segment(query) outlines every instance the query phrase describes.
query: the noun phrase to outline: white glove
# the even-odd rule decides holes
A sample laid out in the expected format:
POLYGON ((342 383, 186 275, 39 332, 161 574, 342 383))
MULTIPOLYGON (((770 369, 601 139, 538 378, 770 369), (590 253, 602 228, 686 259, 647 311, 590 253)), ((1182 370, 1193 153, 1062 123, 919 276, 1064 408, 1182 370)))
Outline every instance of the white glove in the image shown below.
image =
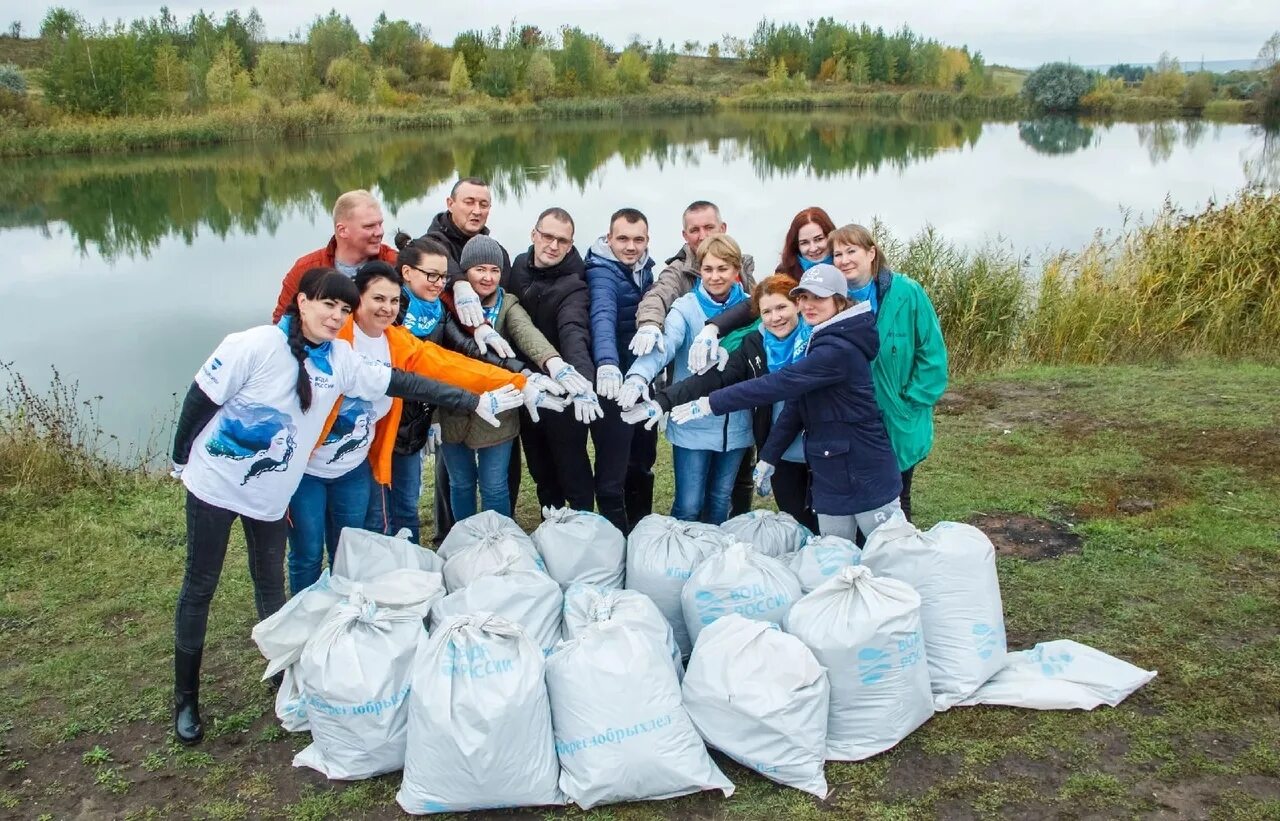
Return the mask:
POLYGON ((511 345, 489 325, 482 324, 473 331, 473 338, 479 349, 480 354, 485 355, 490 348, 495 355, 504 358, 515 358, 515 352, 511 345))
POLYGON ((512 385, 508 385, 479 394, 479 402, 475 411, 476 415, 494 427, 500 426, 498 415, 503 412, 521 407, 524 403, 523 394, 512 385))
POLYGON ((637 403, 632 409, 621 412, 620 417, 622 421, 632 425, 643 423, 646 430, 653 430, 655 426, 660 430, 665 430, 666 413, 658 403, 652 400, 637 403))
POLYGON ((558 356, 554 356, 546 361, 545 366, 548 375, 566 389, 569 394, 579 394, 591 392, 594 386, 584 377, 571 365, 558 356))
POLYGON ((618 394, 616 401, 623 410, 629 410, 643 397, 648 400, 648 383, 643 377, 637 374, 627 376, 618 394))
POLYGON ((456 313, 463 324, 469 327, 477 327, 485 324, 484 310, 480 299, 469 282, 460 279, 453 286, 454 301, 456 313))
MULTIPOLYGON (((688 356, 688 369, 695 374, 703 374, 719 362, 722 350, 718 342, 719 330, 714 324, 706 323, 692 341, 688 356)), ((722 371, 724 364, 718 365, 722 371)), ((727 354, 723 361, 727 362, 727 354)))
POLYGON ((434 456, 439 450, 442 440, 442 435, 441 424, 437 422, 430 425, 425 446, 425 453, 429 456, 434 456))
POLYGON ((713 415, 710 406, 709 398, 703 397, 692 402, 684 403, 673 408, 670 415, 671 421, 677 424, 682 424, 694 420, 705 418, 713 415))
POLYGON ((172 468, 169 474, 171 478, 180 480, 183 471, 185 467, 185 465, 172 462, 172 468))
POLYGON ((771 478, 775 470, 774 466, 767 462, 763 461, 757 461, 752 474, 752 480, 756 488, 757 494, 761 496, 767 496, 772 493, 771 478))
POLYGON ((527 381, 535 384, 542 390, 554 396, 564 396, 567 392, 564 387, 547 375, 531 371, 527 369, 522 372, 527 381))
POLYGON ((567 398, 557 397, 551 394, 531 380, 527 380, 525 386, 521 392, 524 404, 531 418, 535 423, 541 421, 537 408, 543 408, 556 412, 563 411, 569 402, 567 398))
POLYGON ((592 391, 574 395, 572 399, 576 419, 583 424, 588 425, 594 421, 603 418, 604 414, 597 397, 592 391))
POLYGON ((665 343, 661 326, 645 325, 638 329, 630 343, 629 348, 632 353, 637 356, 644 356, 656 347, 661 352, 665 353, 665 343))
POLYGON ((615 401, 622 387, 623 375, 621 371, 616 365, 607 364, 597 367, 596 391, 598 396, 615 401))

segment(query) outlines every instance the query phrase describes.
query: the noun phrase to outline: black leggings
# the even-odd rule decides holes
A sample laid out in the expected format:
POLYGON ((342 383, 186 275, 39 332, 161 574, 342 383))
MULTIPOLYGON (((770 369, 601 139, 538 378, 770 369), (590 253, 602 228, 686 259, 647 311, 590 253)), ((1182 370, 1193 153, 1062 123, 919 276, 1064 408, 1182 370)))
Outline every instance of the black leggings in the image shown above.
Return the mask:
POLYGON ((175 617, 175 643, 178 649, 194 653, 204 646, 210 604, 216 590, 224 562, 233 522, 239 515, 246 539, 249 569, 254 587, 255 605, 259 621, 276 612, 285 604, 283 563, 288 530, 286 518, 270 522, 252 519, 204 502, 188 491, 186 497, 187 539, 187 557, 182 585, 178 596, 175 617))
POLYGON ((808 506, 812 477, 807 463, 791 462, 780 459, 771 480, 774 497, 778 507, 782 511, 790 514, 813 533, 819 533, 817 516, 808 506))

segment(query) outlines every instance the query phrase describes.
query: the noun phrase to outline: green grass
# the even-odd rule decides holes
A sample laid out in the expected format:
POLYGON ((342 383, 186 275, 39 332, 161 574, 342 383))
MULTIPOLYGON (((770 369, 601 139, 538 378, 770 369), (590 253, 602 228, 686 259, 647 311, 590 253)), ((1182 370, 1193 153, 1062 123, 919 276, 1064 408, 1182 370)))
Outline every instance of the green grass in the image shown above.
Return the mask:
MULTIPOLYGON (((1044 562, 999 560, 1008 631, 1016 647, 1051 638, 1075 638, 1161 674, 1121 707, 1085 713, 958 708, 936 716, 896 749, 866 762, 827 766, 834 793, 824 804, 725 764, 739 791, 728 801, 706 795, 550 815, 618 819, 665 818, 931 818, 942 816, 1129 816, 1162 810, 1187 817, 1274 818, 1280 775, 1280 724, 1275 720, 1280 672, 1280 371, 1264 366, 1203 359, 1162 366, 1035 366, 963 378, 938 410, 936 450, 918 471, 916 502, 920 524, 996 512, 1026 514, 1068 524, 1084 538, 1082 553, 1044 562), (1117 497, 1149 499, 1153 508, 1129 515, 1116 508, 1117 497)), ((114 814, 147 817, 395 818, 396 775, 348 785, 329 784, 288 764, 307 739, 278 732, 259 657, 248 638, 253 609, 241 535, 236 532, 212 613, 203 687, 210 739, 198 748, 180 749, 167 738, 171 617, 184 554, 181 491, 174 483, 133 473, 90 474, 83 485, 43 492, 55 475, 31 469, 0 474, 0 734, 0 805, 22 817, 74 815, 85 799, 114 814)), ((661 447, 657 510, 671 504, 669 448, 661 447)), ((528 528, 538 519, 528 478, 517 518, 528 528)))

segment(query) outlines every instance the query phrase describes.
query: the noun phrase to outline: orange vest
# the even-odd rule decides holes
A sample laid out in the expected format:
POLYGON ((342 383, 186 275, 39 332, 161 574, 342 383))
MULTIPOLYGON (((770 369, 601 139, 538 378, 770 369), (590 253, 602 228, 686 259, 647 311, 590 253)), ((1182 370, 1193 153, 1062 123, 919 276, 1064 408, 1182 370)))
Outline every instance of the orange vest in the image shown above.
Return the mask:
MULTIPOLYGON (((446 349, 434 343, 418 339, 402 326, 390 326, 385 333, 389 348, 392 367, 425 376, 478 394, 508 385, 523 389, 527 379, 521 374, 512 372, 446 349)), ((403 400, 394 397, 389 412, 376 423, 374 440, 370 448, 369 459, 375 481, 384 486, 391 483, 391 461, 403 408, 403 400)), ((316 448, 324 442, 337 418, 344 397, 339 397, 333 406, 317 441, 316 448)), ((354 344, 354 315, 348 319, 336 337, 354 344)))

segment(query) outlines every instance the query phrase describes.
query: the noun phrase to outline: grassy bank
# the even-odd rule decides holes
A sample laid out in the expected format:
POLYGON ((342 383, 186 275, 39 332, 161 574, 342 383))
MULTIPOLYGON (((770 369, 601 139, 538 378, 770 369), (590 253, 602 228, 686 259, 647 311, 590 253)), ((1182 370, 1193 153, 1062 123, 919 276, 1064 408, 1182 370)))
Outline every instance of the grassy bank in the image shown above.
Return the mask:
POLYGON ((747 110, 807 110, 825 108, 841 108, 891 113, 958 115, 1009 118, 1028 113, 1023 99, 1017 93, 1005 93, 993 95, 970 95, 928 90, 911 90, 903 92, 884 91, 876 92, 847 91, 843 92, 812 92, 782 93, 765 96, 743 95, 731 98, 725 102, 726 106, 747 110))
MULTIPOLYGON (((1059 637, 1076 638, 1161 674, 1122 706, 1088 713, 971 708, 939 714, 895 750, 862 763, 828 765, 833 796, 821 803, 721 761, 739 791, 728 801, 707 795, 607 808, 599 818, 770 818, 1101 817, 1162 816, 1268 820, 1280 814, 1280 640, 1274 628, 1280 621, 1280 374, 1275 369, 1202 360, 1168 366, 1035 367, 959 379, 938 409, 938 446, 918 473, 916 504, 922 525, 941 519, 977 521, 1001 544, 1000 574, 1011 642, 1016 648, 1059 637), (1044 552, 1064 550, 1057 559, 1014 558, 1044 552)), ((30 818, 94 817, 246 819, 396 818, 396 774, 356 784, 334 784, 289 763, 308 738, 283 734, 274 723, 270 693, 257 680, 263 663, 248 638, 253 607, 238 529, 213 611, 204 685, 209 739, 197 749, 176 748, 167 732, 172 606, 181 573, 184 529, 179 487, 135 472, 68 474, 61 466, 84 457, 11 422, 2 436, 18 430, 20 439, 0 446, 0 717, 0 816, 30 818)), ((670 505, 669 463, 663 447, 657 509, 670 505)), ((531 528, 536 518, 526 477, 522 523, 531 528)), ((512 813, 516 817, 584 817, 568 811, 512 813)))

